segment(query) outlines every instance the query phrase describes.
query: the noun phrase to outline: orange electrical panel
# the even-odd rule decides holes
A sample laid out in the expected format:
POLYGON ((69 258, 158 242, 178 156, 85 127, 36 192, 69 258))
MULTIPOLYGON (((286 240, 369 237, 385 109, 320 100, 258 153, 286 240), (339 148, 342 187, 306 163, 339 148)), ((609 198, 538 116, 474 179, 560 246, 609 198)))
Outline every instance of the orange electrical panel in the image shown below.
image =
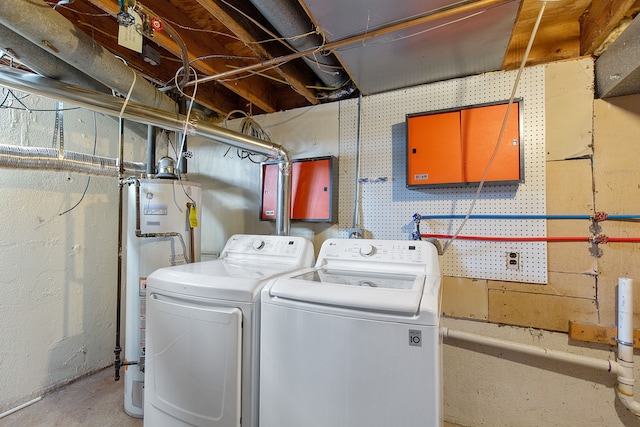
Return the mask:
MULTIPOLYGON (((334 190, 337 168, 333 157, 316 158, 296 160, 292 161, 291 180, 291 220, 315 222, 333 222, 337 199, 334 190)), ((261 220, 275 220, 276 216, 277 198, 278 164, 272 163, 264 163, 262 174, 262 191, 261 220)))
POLYGON ((522 100, 516 100, 512 105, 504 132, 496 152, 496 145, 509 103, 490 104, 459 109, 407 115, 407 187, 412 188, 467 184, 480 182, 495 150, 496 154, 485 180, 487 182, 515 183, 523 181, 524 165, 521 128, 522 100))

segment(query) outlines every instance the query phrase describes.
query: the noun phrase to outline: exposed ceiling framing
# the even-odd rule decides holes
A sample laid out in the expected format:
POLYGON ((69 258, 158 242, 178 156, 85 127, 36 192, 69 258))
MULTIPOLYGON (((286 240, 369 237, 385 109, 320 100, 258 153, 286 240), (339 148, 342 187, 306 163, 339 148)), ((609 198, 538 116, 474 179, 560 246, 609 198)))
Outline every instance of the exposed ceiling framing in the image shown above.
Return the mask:
MULTIPOLYGON (((138 2, 151 18, 157 18, 165 29, 148 33, 143 42, 159 54, 160 62, 154 65, 139 53, 119 45, 117 16, 123 9, 117 0, 88 0, 62 1, 25 0, 54 9, 57 17, 71 22, 77 30, 89 36, 92 41, 125 61, 127 65, 173 98, 180 98, 180 92, 175 90, 176 74, 182 65, 180 45, 168 27, 184 41, 190 65, 197 73, 199 83, 190 82, 181 90, 190 95, 196 90, 196 101, 211 119, 218 120, 235 110, 254 114, 274 112, 388 90, 481 72, 514 69, 520 64, 536 18, 542 3, 537 0, 409 0, 391 9, 388 0, 299 0, 142 0, 138 2), (325 41, 316 51, 299 53, 276 30, 281 23, 270 22, 260 12, 264 2, 275 2, 285 16, 302 11, 301 22, 308 22, 309 32, 325 41), (320 81, 313 60, 330 54, 347 79, 340 87, 329 87, 320 81), (487 39, 479 45, 492 49, 482 57, 493 56, 498 59, 497 64, 479 64, 480 60, 460 48, 477 38, 480 24, 487 39), (383 61, 393 55, 396 69, 383 61), (454 50, 459 56, 443 54, 454 50)), ((640 0, 566 0, 547 3, 542 22, 528 60, 529 65, 574 58, 603 52, 620 25, 630 22, 640 10, 640 0)), ((7 54, 2 60, 28 64, 34 52, 15 46, 6 38, 0 47, 7 54)), ((65 54, 44 39, 38 48, 63 59, 65 54)), ((10 22, 4 21, 0 11, 0 22, 11 28, 10 22)))

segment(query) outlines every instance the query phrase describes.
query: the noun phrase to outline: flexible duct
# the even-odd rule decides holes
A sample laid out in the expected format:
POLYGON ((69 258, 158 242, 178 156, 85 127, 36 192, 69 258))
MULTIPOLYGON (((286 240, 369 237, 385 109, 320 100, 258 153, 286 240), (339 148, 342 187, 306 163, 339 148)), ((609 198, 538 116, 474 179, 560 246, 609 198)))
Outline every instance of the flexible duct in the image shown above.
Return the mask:
MULTIPOLYGON (((116 159, 109 158, 75 152, 65 151, 63 157, 59 158, 59 150, 52 148, 28 147, 5 145, 0 145, 0 167, 20 169, 36 169, 66 171, 93 175, 118 177, 118 165, 116 159)), ((143 173, 146 169, 145 163, 124 162, 123 166, 126 171, 135 174, 143 173)))
MULTIPOLYGON (((134 71, 108 51, 95 42, 87 35, 81 32, 70 22, 43 1, 39 0, 1 0, 0 5, 0 23, 20 35, 45 51, 120 93, 124 94, 128 93, 134 80, 134 71)), ((137 78, 131 94, 131 99, 158 109, 171 112, 175 111, 176 106, 173 100, 156 89, 153 85, 142 78, 137 78)))
MULTIPOLYGON (((186 117, 176 113, 171 113, 130 101, 123 110, 124 99, 106 95, 13 69, 0 67, 0 84, 13 89, 35 94, 69 103, 95 111, 144 124, 157 126, 167 130, 179 132, 183 131, 186 117)), ((272 142, 258 139, 241 133, 204 122, 191 121, 187 127, 189 134, 198 136, 221 143, 252 152, 277 158, 279 162, 285 165, 290 162, 288 151, 281 146, 272 142)), ((278 199, 276 226, 276 234, 281 235, 288 235, 290 223, 290 195, 281 195, 278 199)), ((279 193, 290 187, 290 175, 285 174, 286 168, 282 166, 279 170, 279 182, 285 183, 278 188, 279 193)))

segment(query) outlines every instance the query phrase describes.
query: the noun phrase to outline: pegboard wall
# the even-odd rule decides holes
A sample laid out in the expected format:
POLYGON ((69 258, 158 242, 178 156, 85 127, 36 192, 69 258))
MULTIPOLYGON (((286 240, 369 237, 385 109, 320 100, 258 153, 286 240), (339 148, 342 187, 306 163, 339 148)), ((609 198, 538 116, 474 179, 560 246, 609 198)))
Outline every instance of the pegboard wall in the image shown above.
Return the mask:
MULTIPOLYGON (((517 71, 492 73, 447 81, 341 102, 339 114, 340 162, 340 231, 344 232, 355 225, 363 230, 365 238, 388 239, 409 239, 417 226, 411 217, 416 213, 423 215, 466 215, 473 201, 478 185, 422 189, 406 189, 406 114, 418 113, 508 100, 512 91, 517 71)), ((496 215, 542 215, 546 214, 545 193, 545 109, 544 66, 524 69, 515 95, 524 101, 524 182, 519 184, 485 184, 473 209, 473 214, 496 215)), ((504 242, 455 240, 441 258, 443 274, 452 276, 535 283, 547 283, 547 254, 545 242, 504 242), (517 253, 518 269, 507 268, 507 253, 517 253)), ((546 237, 546 220, 499 219, 469 219, 459 236, 524 237, 546 237)), ((421 233, 452 235, 457 231, 463 219, 423 220, 419 223, 421 233)))

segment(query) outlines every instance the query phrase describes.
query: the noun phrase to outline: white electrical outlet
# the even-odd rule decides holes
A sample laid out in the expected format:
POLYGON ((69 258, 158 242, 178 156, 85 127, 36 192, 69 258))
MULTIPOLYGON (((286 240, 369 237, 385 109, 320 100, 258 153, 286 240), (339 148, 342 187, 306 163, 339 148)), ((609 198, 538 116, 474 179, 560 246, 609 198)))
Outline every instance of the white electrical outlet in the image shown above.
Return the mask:
POLYGON ((518 252, 506 252, 506 268, 510 270, 520 270, 520 253, 518 252))

